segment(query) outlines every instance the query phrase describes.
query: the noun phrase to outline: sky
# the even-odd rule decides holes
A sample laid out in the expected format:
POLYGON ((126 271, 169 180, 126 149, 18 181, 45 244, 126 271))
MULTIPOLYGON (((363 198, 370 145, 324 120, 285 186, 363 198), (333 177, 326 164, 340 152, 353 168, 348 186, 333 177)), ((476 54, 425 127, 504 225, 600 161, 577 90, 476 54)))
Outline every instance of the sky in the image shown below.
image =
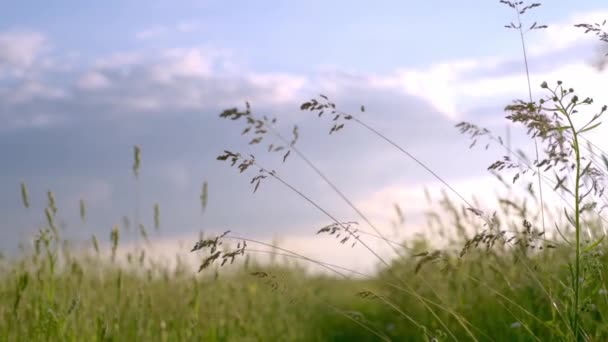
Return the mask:
MULTIPOLYGON (((329 137, 330 118, 318 119, 314 114, 300 111, 299 104, 323 93, 344 110, 357 112, 362 104, 367 108, 361 117, 414 154, 466 196, 486 194, 490 177, 485 168, 497 157, 482 149, 467 149, 470 142, 453 127, 462 120, 471 121, 500 133, 505 133, 504 105, 528 95, 518 33, 503 26, 516 19, 512 10, 496 1, 385 1, 372 4, 362 1, 298 1, 124 0, 92 1, 58 0, 44 6, 33 0, 5 0, 0 15, 0 172, 0 251, 14 251, 19 242, 27 242, 45 222, 46 192, 54 192, 67 237, 82 241, 94 234, 106 239, 112 226, 127 216, 152 228, 154 203, 161 207, 161 229, 153 237, 161 245, 180 240, 195 241, 200 230, 215 232, 231 229, 242 235, 269 240, 277 237, 287 246, 324 257, 334 253, 330 243, 317 244, 316 230, 332 221, 280 183, 266 180, 254 195, 249 180, 254 174, 243 175, 214 159, 226 149, 252 154, 341 220, 360 220, 295 154, 283 164, 279 155, 269 155, 263 147, 250 146, 241 133, 242 123, 219 119, 222 110, 250 103, 255 114, 277 117, 279 129, 288 137, 294 124, 301 130, 298 146, 352 201, 387 231, 394 216, 393 203, 399 203, 411 218, 422 212, 425 186, 438 193, 442 186, 430 174, 363 129, 352 124, 329 137), (137 185, 132 172, 134 144, 142 148, 142 169, 137 185), (27 183, 32 205, 27 210, 21 205, 19 183, 27 183), (199 198, 202 182, 209 183, 209 205, 203 214, 199 198), (86 201, 87 221, 79 221, 78 200, 86 201)), ((536 97, 541 82, 561 80, 599 101, 604 93, 608 73, 593 66, 600 56, 600 43, 572 25, 608 19, 608 4, 599 0, 577 2, 563 0, 550 2, 524 15, 523 22, 549 25, 548 29, 526 33, 530 71, 536 97)), ((529 151, 530 142, 514 127, 512 144, 529 151)), ((345 251, 344 263, 361 264, 370 256, 345 251)), ((416 233, 422 228, 412 223, 405 233, 416 233)), ((593 141, 607 147, 600 131, 593 141)))

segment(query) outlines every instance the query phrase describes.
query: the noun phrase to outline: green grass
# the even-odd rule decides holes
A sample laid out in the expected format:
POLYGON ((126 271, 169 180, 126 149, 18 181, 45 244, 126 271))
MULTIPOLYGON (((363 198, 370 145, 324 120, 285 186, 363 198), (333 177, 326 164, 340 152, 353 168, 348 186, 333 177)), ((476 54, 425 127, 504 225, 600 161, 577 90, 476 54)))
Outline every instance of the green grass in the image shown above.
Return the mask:
MULTIPOLYGON (((340 279, 335 276, 311 275, 293 263, 261 264, 241 260, 229 269, 211 270, 197 275, 195 267, 180 266, 171 269, 119 255, 115 264, 105 257, 54 250, 52 242, 49 246, 50 255, 60 253, 59 261, 52 272, 47 254, 2 261, 0 278, 0 340, 126 341, 130 340, 169 341, 203 340, 210 341, 379 341, 382 334, 392 341, 419 340, 435 336, 442 340, 472 340, 463 323, 479 341, 511 341, 558 340, 568 334, 543 289, 560 298, 561 282, 568 278, 567 270, 563 267, 570 258, 569 249, 560 247, 541 252, 527 253, 507 248, 471 249, 465 257, 448 256, 424 264, 416 274, 415 269, 421 257, 407 257, 392 263, 390 271, 386 269, 375 276, 340 279), (395 280, 394 276, 406 280, 411 289, 424 299, 420 300, 395 280), (381 298, 361 296, 362 291, 369 291, 381 298), (534 277, 525 271, 524 264, 534 269, 534 277), (437 316, 432 315, 423 301, 435 310, 437 316), (407 319, 402 312, 414 319, 416 324, 407 319), (256 276, 253 272, 266 272, 256 276)), ((582 322, 596 341, 608 339, 608 327, 600 313, 608 311, 605 290, 594 295, 595 310, 582 313, 582 322)), ((602 256, 599 265, 601 273, 605 271, 606 258, 602 256)))
POLYGON ((365 285, 363 281, 338 281, 331 279, 309 278, 296 269, 274 267, 273 274, 280 275, 280 287, 274 291, 271 285, 251 275, 242 268, 233 274, 198 278, 193 270, 177 273, 159 267, 143 270, 138 266, 120 268, 92 259, 88 261, 72 260, 72 264, 55 275, 51 275, 45 262, 4 264, 0 284, 0 340, 68 340, 75 341, 136 340, 275 341, 302 341, 349 340, 353 337, 372 341, 376 339, 345 317, 334 313, 326 303, 348 310, 362 311, 375 316, 380 314, 382 306, 368 303, 351 303, 356 288, 365 285), (17 285, 24 274, 28 274, 27 284, 20 292, 17 285), (15 298, 19 292, 21 299, 15 310, 15 298))

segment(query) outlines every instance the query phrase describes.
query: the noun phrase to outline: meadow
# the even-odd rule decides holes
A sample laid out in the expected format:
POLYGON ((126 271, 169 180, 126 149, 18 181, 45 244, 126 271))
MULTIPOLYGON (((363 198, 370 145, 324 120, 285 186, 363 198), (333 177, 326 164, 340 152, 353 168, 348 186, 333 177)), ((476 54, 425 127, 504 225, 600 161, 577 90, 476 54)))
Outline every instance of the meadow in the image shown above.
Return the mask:
MULTIPOLYGON (((177 257, 170 266, 157 260, 146 250, 146 240, 153 238, 143 225, 115 225, 106 236, 73 243, 63 236, 56 217, 58 211, 52 191, 47 193, 46 223, 20 255, 0 258, 0 341, 492 341, 608 341, 608 295, 604 208, 607 204, 604 188, 608 167, 608 156, 584 134, 599 128, 607 107, 577 93, 573 86, 554 79, 535 86, 528 80, 529 98, 505 105, 508 124, 525 129, 537 154, 532 158, 512 149, 500 136, 466 121, 454 127, 472 142, 471 149, 491 143, 504 151, 488 169, 502 185, 505 194, 497 197, 491 212, 482 211, 476 201, 461 195, 412 152, 365 122, 365 105, 356 112, 343 110, 325 94, 301 103, 300 110, 318 118, 331 135, 358 125, 431 174, 446 190, 441 198, 428 198, 426 235, 406 241, 394 241, 387 237, 298 146, 298 128, 282 133, 275 118, 259 116, 249 106, 227 109, 218 116, 235 123, 252 145, 264 145, 261 153, 271 153, 283 163, 298 157, 350 207, 357 216, 356 221, 343 222, 275 171, 266 168, 253 156, 227 150, 219 154, 216 160, 250 178, 253 191, 263 191, 263 182, 277 182, 328 217, 328 226, 317 228, 318 238, 335 238, 337 252, 342 248, 363 248, 379 265, 378 271, 370 275, 333 264, 331 260, 316 260, 270 243, 226 233, 201 235, 199 241, 191 241, 182 253, 196 258, 195 266, 177 257), (370 240, 384 242, 396 256, 388 260, 371 248, 370 240), (140 242, 123 251, 121 243, 135 235, 140 242), (544 98, 532 99, 532 88, 543 90, 544 98), (305 265, 313 265, 324 272, 311 272, 305 265), (561 200, 556 204, 547 200, 551 194, 561 200), (276 143, 264 146, 270 135, 276 143), (439 245, 430 236, 443 241, 439 245)), ((518 21, 507 26, 521 35, 526 71, 525 34, 547 26, 518 21)), ((582 34, 595 34, 601 42, 608 43, 604 23, 578 25, 582 34)), ((521 17, 541 5, 499 1, 521 17)), ((133 178, 137 182, 143 156, 140 147, 133 147, 133 178)), ((203 210, 212 197, 205 183, 200 194, 203 210)), ((21 184, 21 200, 27 209, 30 201, 26 182, 21 184)), ((154 206, 154 222, 158 226, 161 207, 154 206)), ((86 203, 81 201, 81 219, 86 220, 86 203)), ((397 220, 403 220, 397 206, 397 220)))

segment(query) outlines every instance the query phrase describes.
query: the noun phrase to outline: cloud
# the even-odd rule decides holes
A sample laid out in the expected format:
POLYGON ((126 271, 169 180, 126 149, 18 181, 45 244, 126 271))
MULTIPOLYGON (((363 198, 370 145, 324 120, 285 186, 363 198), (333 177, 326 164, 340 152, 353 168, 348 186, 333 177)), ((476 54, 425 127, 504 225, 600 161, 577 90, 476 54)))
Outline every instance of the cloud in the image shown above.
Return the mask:
MULTIPOLYGON (((432 104, 434 108, 451 120, 457 120, 477 107, 518 98, 527 98, 527 81, 522 56, 507 56, 448 61, 435 64, 425 68, 400 68, 391 73, 370 76, 366 82, 372 87, 382 89, 399 89, 404 93, 424 99, 432 104)), ((580 41, 589 43, 590 36, 585 37, 581 30, 574 28, 572 24, 562 24, 538 33, 539 38, 528 43, 532 52, 528 60, 531 71, 531 80, 534 97, 539 95, 539 83, 561 80, 585 92, 585 96, 601 97, 601 83, 605 81, 607 73, 586 60, 587 54, 580 41)), ((570 22, 584 22, 600 17, 605 13, 575 16, 570 22)))
MULTIPOLYGON (((431 103, 435 109, 451 120, 457 120, 477 106, 486 105, 493 101, 524 97, 527 93, 527 82, 522 60, 519 51, 515 51, 513 56, 497 56, 446 61, 421 68, 399 68, 389 73, 368 75, 364 81, 370 88, 389 90, 397 90, 402 93, 418 97, 431 103)), ((532 79, 533 87, 545 80, 556 80, 566 76, 574 84, 597 84, 598 80, 604 78, 605 74, 597 74, 594 67, 581 62, 586 54, 583 46, 596 38, 590 35, 584 35, 583 30, 574 27, 574 24, 588 22, 593 23, 608 16, 606 10, 576 14, 564 22, 552 25, 547 29, 533 32, 528 41, 529 55, 529 63, 532 68, 532 79)), ((326 90, 333 91, 352 83, 356 79, 348 79, 338 72, 328 73, 332 76, 320 81, 326 90), (337 84, 336 79, 340 79, 341 83, 337 84)), ((361 82, 360 78, 355 82, 361 82)))
POLYGON ((294 102, 302 99, 297 96, 302 95, 302 91, 307 83, 307 77, 284 73, 249 73, 245 80, 249 83, 251 87, 270 90, 267 92, 261 92, 250 100, 265 104, 295 103, 294 102))
MULTIPOLYGON (((87 111, 95 107, 107 117, 132 114, 163 113, 198 110, 208 107, 232 106, 246 100, 261 106, 297 104, 307 95, 322 91, 334 95, 342 89, 356 89, 360 93, 387 93, 414 98, 431 104, 435 111, 452 122, 481 106, 485 106, 497 100, 501 101, 525 95, 525 76, 517 57, 472 58, 442 62, 422 68, 401 68, 385 73, 349 73, 336 69, 309 75, 280 72, 258 72, 235 67, 233 56, 229 50, 210 47, 187 47, 158 50, 153 55, 136 50, 110 54, 99 58, 75 76, 66 71, 64 78, 78 78, 71 86, 45 81, 44 77, 18 85, 19 95, 0 89, 0 98, 5 94, 6 101, 24 103, 40 98, 61 103, 50 108, 69 107, 87 111), (68 96, 74 96, 74 103, 68 100, 68 96)), ((562 64, 534 73, 534 85, 540 79, 551 79, 558 70, 574 77, 572 82, 597 84, 597 76, 584 66, 570 63, 569 67, 562 64)), ((10 55, 28 55, 24 62, 30 65, 45 42, 43 35, 20 36, 20 41, 29 41, 29 48, 18 49, 10 55)), ((171 30, 189 32, 200 26, 197 21, 174 24, 171 30)), ((20 108, 21 123, 29 115, 39 115, 39 109, 33 114, 28 114, 28 109, 20 108)), ((5 108, 3 118, 12 117, 5 112, 15 112, 17 108, 5 108)), ((555 37, 554 31, 540 32, 548 37, 555 37)), ((169 29, 157 28, 148 32, 165 32, 169 29)), ((56 109, 46 111, 45 116, 52 116, 56 109)), ((581 20, 588 17, 580 16, 573 20, 581 20)))
POLYGON ((81 76, 77 84, 79 88, 86 90, 95 90, 107 88, 111 85, 110 81, 105 75, 100 72, 96 71, 90 71, 81 76))
POLYGON ((608 10, 598 10, 591 12, 581 12, 572 14, 568 19, 562 22, 548 25, 548 28, 540 31, 535 31, 530 43, 530 54, 533 56, 540 56, 587 44, 592 41, 597 41, 597 37, 592 34, 584 34, 584 29, 573 26, 579 24, 588 23, 586 24, 600 23, 608 17, 608 10))
POLYGON ((135 52, 117 52, 97 59, 94 63, 94 67, 102 69, 122 69, 136 65, 142 62, 144 58, 141 53, 135 52))
MULTIPOLYGON (((402 94, 419 98, 433 105, 434 109, 449 119, 454 120, 461 116, 464 111, 461 105, 470 100, 462 97, 463 95, 480 97, 484 96, 483 92, 491 92, 493 88, 481 88, 476 92, 462 92, 460 88, 467 88, 467 82, 479 81, 480 77, 474 75, 490 72, 498 69, 510 60, 505 58, 491 57, 492 58, 455 60, 435 64, 422 68, 398 68, 394 71, 382 74, 367 74, 347 73, 336 70, 326 70, 322 73, 324 78, 318 81, 326 91, 336 92, 340 87, 361 85, 369 89, 384 91, 395 91, 402 94)), ((488 78, 500 82, 504 81, 493 77, 488 78)))
POLYGON ((81 118, 93 112, 101 118, 111 119, 130 115, 151 114, 174 115, 188 111, 198 111, 208 108, 218 108, 242 104, 245 100, 254 101, 259 105, 282 104, 295 101, 307 80, 302 76, 283 73, 234 72, 230 67, 231 55, 228 50, 206 47, 164 49, 147 56, 137 51, 116 53, 101 58, 77 70, 56 71, 52 74, 40 73, 32 80, 22 80, 5 87, 0 84, 0 100, 7 105, 0 109, 0 118, 9 126, 19 120, 19 127, 30 121, 27 117, 39 115, 44 110, 45 117, 51 119, 54 114, 62 117, 77 116, 81 118))
POLYGON ((199 48, 192 48, 188 49, 171 49, 163 52, 163 58, 155 65, 151 69, 151 76, 155 81, 164 82, 170 82, 176 79, 183 78, 200 78, 211 75, 215 56, 214 51, 205 51, 199 48))
POLYGON ((34 127, 45 127, 62 122, 68 117, 65 113, 60 113, 53 109, 56 103, 60 103, 69 100, 71 94, 65 86, 47 81, 38 77, 29 77, 24 79, 14 79, 4 84, 0 80, 0 129, 3 130, 15 128, 34 127))
POLYGON ((24 82, 17 87, 7 92, 8 94, 2 99, 9 104, 21 104, 41 99, 46 100, 54 100, 66 98, 68 95, 64 90, 56 86, 51 86, 35 80, 29 80, 24 82))
MULTIPOLYGON (((431 196, 430 200, 435 201, 441 198, 441 191, 444 189, 451 199, 452 198, 457 205, 464 205, 456 195, 448 191, 443 184, 436 180, 432 180, 423 184, 415 182, 396 182, 376 189, 366 197, 359 201, 358 205, 362 208, 369 212, 370 216, 382 221, 387 222, 395 218, 394 211, 386 208, 392 208, 394 204, 398 204, 403 211, 406 217, 411 217, 422 213, 433 206, 428 201, 425 194, 426 191, 431 196)), ((488 211, 492 211, 496 197, 494 192, 487 190, 500 188, 500 183, 493 175, 487 174, 485 176, 464 178, 451 182, 451 186, 468 201, 472 203, 474 196, 483 206, 477 209, 488 211)), ((413 222, 420 228, 422 222, 413 222)), ((409 233, 420 233, 420 231, 409 231, 409 233)))
POLYGON ((374 80, 377 85, 391 85, 401 87, 404 92, 423 98, 433 104, 436 109, 450 118, 456 118, 458 115, 458 100, 456 92, 459 85, 458 83, 464 73, 481 67, 482 61, 476 60, 469 60, 465 61, 456 61, 434 65, 425 70, 401 69, 397 70, 394 76, 387 78, 374 80))
POLYGON ((47 43, 46 37, 42 34, 38 32, 26 31, 15 31, 9 32, 0 33, 0 72, 4 69, 10 69, 14 68, 19 70, 28 68, 34 64, 44 49, 47 43))

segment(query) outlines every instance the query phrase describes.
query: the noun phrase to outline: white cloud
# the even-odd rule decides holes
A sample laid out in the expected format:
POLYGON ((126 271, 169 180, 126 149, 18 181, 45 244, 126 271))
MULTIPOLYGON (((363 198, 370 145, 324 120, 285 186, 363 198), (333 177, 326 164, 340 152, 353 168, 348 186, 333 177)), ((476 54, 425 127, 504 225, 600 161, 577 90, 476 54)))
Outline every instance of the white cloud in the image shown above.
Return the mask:
MULTIPOLYGON (((380 90, 395 90, 406 95, 415 96, 425 100, 432 104, 436 109, 450 119, 455 119, 459 116, 461 109, 460 105, 462 101, 459 97, 459 88, 463 86, 468 74, 479 71, 493 70, 499 67, 505 60, 501 58, 494 57, 483 59, 470 59, 449 61, 432 65, 426 68, 419 69, 407 68, 400 68, 385 74, 364 74, 337 72, 324 72, 322 79, 318 80, 324 90, 330 92, 336 92, 339 88, 344 86, 365 87, 380 90)), ((481 92, 489 89, 480 89, 481 92)))
MULTIPOLYGON (((271 105, 296 104, 312 91, 321 91, 330 95, 342 89, 357 89, 362 93, 378 92, 396 94, 419 98, 429 103, 449 120, 456 120, 464 113, 476 108, 481 104, 515 98, 525 98, 527 91, 525 76, 521 68, 503 69, 519 57, 472 58, 442 62, 423 68, 400 68, 388 73, 346 73, 341 71, 323 72, 310 77, 293 73, 267 72, 255 72, 234 67, 234 60, 229 51, 207 47, 170 48, 145 55, 139 51, 115 53, 99 59, 88 70, 84 70, 75 84, 81 90, 96 90, 95 104, 102 104, 105 110, 120 112, 150 112, 190 110, 197 110, 209 105, 222 106, 248 100, 256 104, 271 105), (225 66, 233 66, 227 71, 225 66)), ((600 88, 606 73, 599 73, 582 63, 574 64, 546 67, 540 72, 532 72, 532 84, 561 79, 592 96, 601 97, 600 88)), ((37 81, 22 86, 20 92, 12 101, 23 102, 39 98, 54 99, 65 98, 70 91, 55 88, 42 81, 37 81)), ((43 37, 34 35, 28 48, 19 49, 10 55, 34 55, 43 37)), ((189 31, 199 29, 199 22, 179 22, 170 30, 189 31)), ((548 38, 559 36, 560 26, 556 25, 556 29, 538 33, 548 38)), ((585 21, 586 16, 576 16, 571 22, 585 21)), ((147 34, 167 31, 159 27, 147 34)))
MULTIPOLYGON (((448 63, 436 66, 423 71, 406 69, 398 70, 393 78, 393 82, 397 85, 402 88, 404 92, 416 96, 423 98, 433 104, 435 108, 449 117, 454 117, 457 115, 456 98, 454 91, 455 84, 461 74, 459 68, 450 68, 448 63)), ((382 81, 377 82, 382 84, 382 81)))
POLYGON ((300 100, 299 95, 301 90, 303 89, 307 82, 307 78, 301 76, 283 73, 250 73, 247 77, 247 81, 251 83, 254 87, 269 90, 261 93, 252 100, 264 103, 285 103, 300 100))
MULTIPOLYGON (((332 236, 322 235, 315 235, 311 233, 310 235, 296 235, 286 236, 277 241, 280 247, 318 261, 326 262, 360 272, 371 274, 376 270, 381 261, 359 243, 352 248, 350 243, 341 244, 340 240, 332 236)), ((386 261, 389 261, 396 256, 389 248, 384 241, 366 236, 361 236, 361 238, 366 244, 386 261)), ((309 269, 318 272, 329 272, 328 270, 311 262, 301 261, 301 264, 305 266, 309 269)), ((283 257, 278 256, 276 260, 283 260, 283 257)), ((299 259, 287 258, 292 262, 299 259)), ((251 248, 259 249, 257 245, 251 248)))
POLYGON ((48 48, 47 38, 41 33, 32 31, 10 31, 6 32, 0 32, 0 81, 4 79, 21 79, 30 74, 32 69, 47 70, 53 67, 54 61, 43 55, 44 51, 48 48))
MULTIPOLYGON (((506 56, 447 61, 424 68, 401 68, 386 74, 367 75, 366 82, 371 88, 386 89, 397 89, 404 93, 425 99, 448 118, 455 120, 465 112, 488 100, 511 98, 524 98, 527 93, 527 84, 524 69, 501 74, 488 75, 488 72, 495 71, 507 63, 522 59, 516 54, 514 57, 506 56)), ((608 10, 574 14, 566 22, 550 25, 548 29, 536 31, 529 42, 530 56, 546 56, 571 48, 582 41, 588 42, 596 37, 584 34, 582 29, 573 27, 578 23, 592 23, 608 18, 608 10)), ((569 81, 573 86, 580 84, 589 96, 602 96, 600 84, 607 74, 598 73, 594 68, 583 63, 567 64, 563 64, 539 73, 532 70, 532 82, 534 87, 544 81, 558 80, 569 81)), ((338 77, 334 74, 322 81, 324 88, 335 92, 338 87, 348 84, 348 77, 338 77)))
POLYGON ((95 68, 106 69, 121 69, 133 66, 143 62, 143 57, 140 53, 134 52, 118 52, 102 58, 97 59, 94 64, 95 68))
POLYGON ((103 89, 108 87, 112 84, 107 77, 101 73, 97 71, 89 71, 82 76, 79 80, 77 84, 79 88, 86 90, 94 90, 103 89))
POLYGON ((115 100, 119 107, 124 105, 129 111, 144 112, 150 112, 154 111, 159 110, 164 106, 159 99, 151 95, 143 95, 141 96, 132 96, 124 98, 119 98, 115 100))
POLYGON ((9 103, 14 104, 26 103, 38 99, 44 99, 49 100, 66 98, 68 95, 66 91, 58 87, 47 85, 39 81, 31 80, 23 83, 10 92, 5 100, 9 103))
POLYGON ((195 48, 189 49, 172 49, 164 52, 164 57, 162 61, 153 67, 152 72, 153 79, 160 82, 170 82, 177 78, 186 77, 193 77, 198 78, 211 75, 213 63, 215 57, 213 52, 207 53, 201 49, 195 48))
MULTIPOLYGON (((369 79, 369 86, 386 89, 400 89, 405 93, 425 99, 450 119, 456 119, 466 112, 485 102, 496 100, 519 98, 527 98, 527 80, 523 68, 500 73, 492 72, 500 70, 501 66, 521 60, 520 56, 511 57, 498 57, 448 61, 420 69, 402 68, 384 75, 372 75, 369 79)), ((580 62, 567 62, 560 64, 544 65, 541 71, 531 70, 531 80, 534 93, 539 94, 539 85, 544 81, 553 82, 561 80, 590 96, 598 99, 605 95, 602 89, 606 81, 607 73, 588 63, 582 56, 580 62)), ((583 41, 598 40, 593 36, 584 34, 582 29, 573 27, 574 23, 595 22, 608 16, 608 12, 594 12, 574 16, 566 23, 549 26, 547 30, 537 31, 536 38, 529 42, 530 55, 539 58, 550 55, 553 57, 561 51, 571 48, 583 41)))
POLYGON ((36 32, 29 32, 25 31, 21 32, 10 32, 0 33, 0 68, 3 66, 7 67, 26 68, 32 65, 39 56, 46 44, 46 39, 43 34, 36 32))
POLYGON ((585 23, 589 24, 600 23, 608 17, 608 10, 598 10, 591 12, 576 13, 572 15, 565 21, 560 23, 548 25, 548 28, 540 31, 535 31, 530 42, 530 55, 535 56, 544 55, 573 47, 579 44, 592 41, 597 39, 593 34, 584 34, 584 29, 575 27, 573 25, 585 23))
POLYGON ((82 90, 96 90, 95 102, 122 114, 127 113, 173 112, 185 110, 199 110, 207 106, 232 106, 237 103, 247 100, 260 104, 282 104, 298 100, 300 92, 307 83, 307 79, 301 76, 284 73, 266 73, 244 72, 235 74, 232 69, 225 70, 225 65, 231 65, 232 59, 229 51, 205 47, 193 47, 191 48, 176 48, 159 51, 155 56, 144 59, 137 53, 121 53, 97 60, 91 69, 83 73, 76 84, 82 90))
MULTIPOLYGON (((395 213, 392 209, 394 204, 398 204, 404 212, 406 217, 410 215, 422 212, 430 207, 425 194, 425 189, 431 194, 432 200, 437 200, 437 196, 445 186, 438 181, 435 181, 424 184, 416 183, 395 183, 379 189, 368 195, 357 203, 359 207, 368 212, 370 216, 382 221, 387 222, 395 218, 395 213)), ((492 208, 496 199, 494 190, 498 191, 501 187, 500 184, 494 176, 489 174, 485 176, 459 180, 450 182, 451 186, 471 203, 474 195, 485 207, 477 209, 487 210, 492 208)), ((459 203, 460 200, 453 193, 448 193, 449 197, 454 198, 455 203, 459 203)))

